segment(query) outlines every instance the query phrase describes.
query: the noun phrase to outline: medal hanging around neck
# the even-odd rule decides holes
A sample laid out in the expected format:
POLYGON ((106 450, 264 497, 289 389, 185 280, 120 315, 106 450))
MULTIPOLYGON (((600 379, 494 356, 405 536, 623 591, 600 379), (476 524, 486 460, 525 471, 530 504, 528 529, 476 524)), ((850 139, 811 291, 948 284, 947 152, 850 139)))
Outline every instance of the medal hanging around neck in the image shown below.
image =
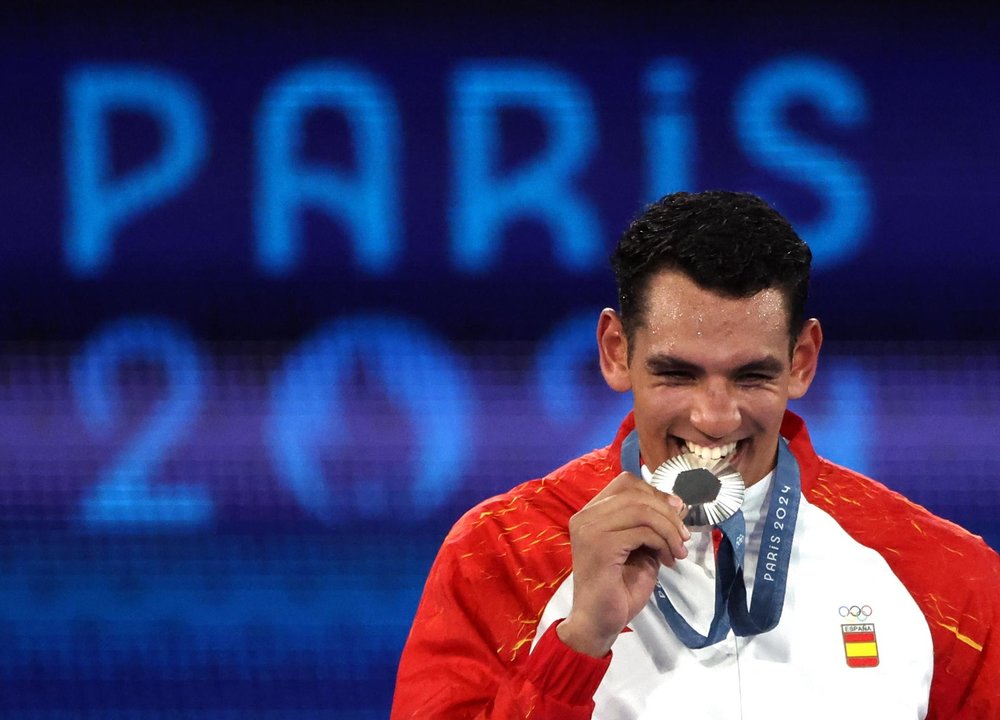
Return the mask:
POLYGON ((740 473, 723 458, 706 460, 690 452, 672 458, 660 465, 647 480, 657 490, 679 496, 689 508, 683 522, 693 530, 709 531, 717 526, 724 534, 720 550, 714 617, 706 635, 702 635, 693 629, 674 607, 662 586, 657 582, 654 595, 661 613, 677 637, 688 647, 700 648, 715 644, 726 637, 732 626, 732 620, 727 606, 737 583, 742 584, 742 551, 745 529, 741 508, 745 493, 745 485, 740 473), (734 556, 732 537, 738 537, 738 559, 734 556))
MULTIPOLYGON (((684 523, 694 528, 717 528, 723 533, 718 550, 714 616, 706 635, 702 635, 692 628, 676 609, 660 583, 655 586, 654 599, 664 618, 678 639, 689 648, 696 649, 716 644, 725 638, 731 630, 738 636, 751 636, 766 632, 777 625, 781 617, 801 489, 798 464, 784 440, 779 438, 777 463, 772 481, 771 496, 765 526, 769 534, 769 563, 758 562, 752 601, 748 609, 743 573, 746 527, 741 508, 745 488, 741 475, 723 459, 706 461, 690 453, 668 460, 647 479, 659 489, 680 496, 691 507, 684 523)), ((621 450, 621 468, 638 476, 643 473, 640 465, 638 433, 633 429, 624 439, 621 450)))
POLYGON ((691 452, 667 460, 654 471, 649 479, 650 484, 658 490, 678 496, 687 504, 689 510, 684 522, 690 528, 698 530, 709 530, 732 516, 742 507, 745 491, 745 484, 739 472, 724 458, 705 460, 691 452))

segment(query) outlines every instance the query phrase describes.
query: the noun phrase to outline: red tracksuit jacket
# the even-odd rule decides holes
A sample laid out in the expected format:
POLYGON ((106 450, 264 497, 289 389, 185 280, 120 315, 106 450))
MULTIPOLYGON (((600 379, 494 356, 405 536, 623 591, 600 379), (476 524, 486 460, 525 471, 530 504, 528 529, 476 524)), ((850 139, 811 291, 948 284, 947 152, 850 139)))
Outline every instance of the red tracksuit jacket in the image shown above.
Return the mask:
POLYGON ((575 652, 561 642, 553 629, 571 603, 569 518, 621 472, 620 445, 634 423, 627 417, 613 445, 576 459, 542 479, 526 483, 471 510, 450 531, 431 570, 399 667, 392 718, 518 718, 574 720, 595 717, 665 717, 688 701, 703 709, 699 717, 878 717, 921 717, 948 720, 1000 718, 1000 648, 993 622, 1000 622, 1000 558, 981 540, 869 479, 816 456, 801 418, 788 412, 781 430, 800 466, 802 505, 781 623, 771 632, 748 639, 731 637, 717 647, 696 652, 676 645, 651 602, 619 638, 608 657, 598 660, 575 652), (864 608, 872 617, 844 617, 852 607, 864 608))

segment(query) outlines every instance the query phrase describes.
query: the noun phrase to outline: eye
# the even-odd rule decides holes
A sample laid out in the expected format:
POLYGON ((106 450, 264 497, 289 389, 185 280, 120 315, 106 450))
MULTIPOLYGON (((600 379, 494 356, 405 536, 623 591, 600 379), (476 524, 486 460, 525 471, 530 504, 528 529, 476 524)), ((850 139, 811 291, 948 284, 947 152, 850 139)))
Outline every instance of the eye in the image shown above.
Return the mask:
POLYGON ((695 376, 689 372, 678 370, 666 370, 655 373, 657 378, 668 384, 677 385, 693 383, 695 380, 695 376))
POLYGON ((766 384, 774 380, 774 376, 764 373, 746 373, 737 377, 737 384, 748 386, 753 386, 766 384))

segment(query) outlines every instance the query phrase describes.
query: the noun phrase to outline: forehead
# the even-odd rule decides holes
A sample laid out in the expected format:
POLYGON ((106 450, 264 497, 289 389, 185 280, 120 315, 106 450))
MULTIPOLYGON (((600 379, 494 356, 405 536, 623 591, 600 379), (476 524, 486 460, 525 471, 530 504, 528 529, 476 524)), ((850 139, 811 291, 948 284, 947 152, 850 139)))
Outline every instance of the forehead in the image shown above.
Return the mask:
POLYGON ((648 342, 654 345, 706 342, 725 345, 731 347, 738 343, 749 346, 758 346, 757 352, 767 352, 771 346, 786 347, 789 339, 789 317, 782 291, 776 288, 769 288, 747 298, 731 298, 702 288, 684 274, 668 270, 652 276, 647 287, 645 310, 637 334, 645 335, 648 342))

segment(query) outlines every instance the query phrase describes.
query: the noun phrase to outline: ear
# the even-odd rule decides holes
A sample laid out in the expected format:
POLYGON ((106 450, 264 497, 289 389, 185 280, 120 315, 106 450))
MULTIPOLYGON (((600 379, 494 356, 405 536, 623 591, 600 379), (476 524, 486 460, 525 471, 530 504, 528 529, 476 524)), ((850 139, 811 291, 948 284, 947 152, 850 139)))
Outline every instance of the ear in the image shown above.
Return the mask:
POLYGON ((823 338, 822 330, 819 322, 815 317, 806 321, 797 339, 792 353, 789 386, 789 399, 798 399, 805 395, 811 384, 817 370, 819 354, 823 338))
POLYGON ((597 339, 601 371, 606 383, 614 390, 618 392, 625 392, 631 389, 631 379, 628 369, 628 345, 621 319, 615 311, 609 308, 605 308, 600 315, 597 327, 597 339))

